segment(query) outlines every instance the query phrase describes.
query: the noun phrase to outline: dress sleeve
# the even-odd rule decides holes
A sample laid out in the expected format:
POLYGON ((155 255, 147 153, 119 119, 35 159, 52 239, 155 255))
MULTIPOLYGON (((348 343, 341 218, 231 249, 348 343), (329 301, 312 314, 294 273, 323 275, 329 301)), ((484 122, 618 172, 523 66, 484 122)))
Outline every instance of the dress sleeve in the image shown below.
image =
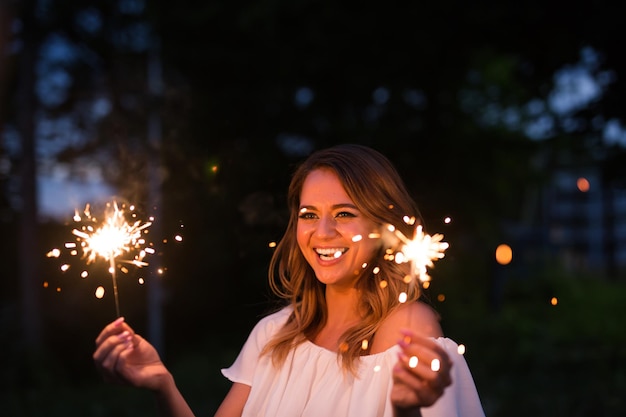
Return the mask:
POLYGON ((234 362, 230 367, 221 369, 222 374, 231 381, 240 383, 251 386, 252 381, 261 351, 270 339, 283 325, 286 321, 291 311, 290 309, 285 308, 260 320, 255 326, 249 335, 243 347, 234 362))
POLYGON ((439 338, 437 340, 446 351, 452 360, 453 364, 451 371, 452 384, 446 388, 443 395, 432 407, 422 408, 422 413, 423 417, 433 417, 437 416, 456 417, 484 417, 485 415, 477 391, 473 378, 464 356, 458 353, 458 345, 452 340, 448 338, 439 338))

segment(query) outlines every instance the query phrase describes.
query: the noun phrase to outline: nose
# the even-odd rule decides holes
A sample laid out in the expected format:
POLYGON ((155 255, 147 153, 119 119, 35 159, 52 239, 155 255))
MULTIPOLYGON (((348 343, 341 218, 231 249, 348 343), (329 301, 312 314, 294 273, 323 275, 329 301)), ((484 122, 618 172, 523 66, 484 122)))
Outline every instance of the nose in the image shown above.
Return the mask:
POLYGON ((335 236, 337 232, 335 219, 329 215, 325 215, 327 216, 322 216, 317 224, 316 233, 317 236, 322 238, 327 237, 331 237, 335 236))

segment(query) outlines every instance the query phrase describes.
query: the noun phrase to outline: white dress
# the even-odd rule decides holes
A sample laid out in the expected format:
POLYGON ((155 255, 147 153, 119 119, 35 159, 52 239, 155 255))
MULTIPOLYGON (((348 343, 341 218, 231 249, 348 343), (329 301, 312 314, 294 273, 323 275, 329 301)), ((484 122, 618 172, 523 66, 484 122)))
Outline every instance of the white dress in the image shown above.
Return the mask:
MULTIPOLYGON (((251 390, 243 411, 244 417, 393 417, 392 406, 389 398, 392 385, 392 369, 398 359, 399 346, 395 345, 384 352, 360 357, 358 375, 344 372, 338 362, 337 354, 308 341, 301 344, 291 352, 282 367, 276 369, 271 362, 271 354, 259 358, 259 352, 286 321, 292 308, 286 308, 260 320, 250 334, 244 346, 232 366, 221 371, 231 381, 251 386, 251 390)), ((422 417, 485 417, 470 371, 464 357, 457 352, 457 344, 449 338, 437 338, 437 342, 445 349, 454 363, 451 370, 453 384, 447 387, 443 395, 432 407, 422 408, 422 417)))

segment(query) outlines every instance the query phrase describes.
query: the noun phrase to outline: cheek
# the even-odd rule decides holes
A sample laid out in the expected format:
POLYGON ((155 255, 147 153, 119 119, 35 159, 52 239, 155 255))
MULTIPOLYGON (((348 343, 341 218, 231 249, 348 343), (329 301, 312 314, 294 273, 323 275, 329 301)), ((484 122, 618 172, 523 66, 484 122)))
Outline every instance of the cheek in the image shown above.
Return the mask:
POLYGON ((363 244, 361 251, 361 256, 370 263, 376 255, 377 256, 381 246, 381 242, 372 240, 363 244))
POLYGON ((309 232, 307 228, 300 225, 298 225, 296 231, 296 237, 298 245, 302 251, 304 245, 305 247, 308 241, 309 232))

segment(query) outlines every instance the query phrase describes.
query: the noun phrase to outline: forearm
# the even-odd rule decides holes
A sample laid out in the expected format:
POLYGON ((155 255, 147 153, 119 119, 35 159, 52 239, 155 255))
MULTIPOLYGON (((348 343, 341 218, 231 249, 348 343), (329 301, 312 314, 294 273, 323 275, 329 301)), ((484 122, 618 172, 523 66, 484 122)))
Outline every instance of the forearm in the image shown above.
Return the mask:
POLYGON ((159 415, 163 417, 195 417, 193 412, 178 389, 171 374, 168 373, 165 377, 161 388, 156 391, 157 403, 159 411, 159 415))

